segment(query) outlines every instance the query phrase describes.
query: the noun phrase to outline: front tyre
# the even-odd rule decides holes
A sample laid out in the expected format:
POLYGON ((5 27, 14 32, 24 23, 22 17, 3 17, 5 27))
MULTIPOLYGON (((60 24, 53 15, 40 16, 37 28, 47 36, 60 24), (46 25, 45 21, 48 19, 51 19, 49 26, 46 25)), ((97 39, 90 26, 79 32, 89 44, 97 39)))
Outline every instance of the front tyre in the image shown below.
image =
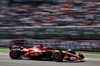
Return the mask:
POLYGON ((83 59, 85 58, 84 55, 79 53, 79 54, 77 55, 83 59))
POLYGON ((62 52, 58 51, 59 52, 54 52, 53 55, 53 59, 54 61, 58 62, 62 61, 64 56, 62 52))
POLYGON ((11 50, 9 54, 10 58, 13 59, 18 59, 22 56, 21 55, 19 50, 11 50))

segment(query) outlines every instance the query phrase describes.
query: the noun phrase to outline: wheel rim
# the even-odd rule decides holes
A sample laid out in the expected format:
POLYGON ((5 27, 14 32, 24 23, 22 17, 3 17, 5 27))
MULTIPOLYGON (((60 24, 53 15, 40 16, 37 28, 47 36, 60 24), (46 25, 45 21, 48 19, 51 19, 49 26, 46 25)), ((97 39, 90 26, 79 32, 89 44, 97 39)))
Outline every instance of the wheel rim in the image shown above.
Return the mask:
POLYGON ((10 55, 12 56, 10 57, 15 57, 15 52, 13 50, 10 55))
POLYGON ((54 57, 57 61, 60 57, 61 56, 57 53, 55 53, 54 57))

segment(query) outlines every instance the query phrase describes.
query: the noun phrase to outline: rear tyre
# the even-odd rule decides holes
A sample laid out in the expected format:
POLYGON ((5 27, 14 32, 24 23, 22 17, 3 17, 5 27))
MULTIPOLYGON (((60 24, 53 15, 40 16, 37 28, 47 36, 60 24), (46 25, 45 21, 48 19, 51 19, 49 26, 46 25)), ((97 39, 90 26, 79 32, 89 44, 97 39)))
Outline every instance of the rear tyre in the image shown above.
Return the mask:
POLYGON ((62 52, 60 51, 56 52, 54 52, 53 55, 53 60, 57 62, 58 62, 62 61, 64 56, 62 52))
POLYGON ((13 59, 19 59, 21 56, 21 54, 19 50, 11 50, 9 54, 10 58, 13 59))

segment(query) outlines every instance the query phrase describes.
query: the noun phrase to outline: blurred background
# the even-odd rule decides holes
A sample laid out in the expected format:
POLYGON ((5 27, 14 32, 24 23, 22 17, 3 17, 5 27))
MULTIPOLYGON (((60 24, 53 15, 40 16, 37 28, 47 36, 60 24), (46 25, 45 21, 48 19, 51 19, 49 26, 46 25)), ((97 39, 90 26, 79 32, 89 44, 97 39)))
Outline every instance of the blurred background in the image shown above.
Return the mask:
POLYGON ((44 47, 52 47, 56 49, 59 49, 66 50, 70 48, 74 50, 89 51, 100 51, 100 27, 66 27, 62 26, 64 27, 1 27, 0 30, 0 46, 3 47, 8 47, 12 45, 19 46, 17 45, 21 45, 25 47, 31 47, 29 46, 40 45, 38 44, 42 43, 44 47))
POLYGON ((100 40, 100 27, 68 27, 64 26, 66 27, 62 26, 64 27, 1 27, 0 30, 0 38, 3 39, 18 39, 22 38, 35 39, 54 39, 69 40, 100 40))
POLYGON ((100 0, 0 0, 0 26, 4 27, 6 26, 10 27, 29 26, 99 26, 100 24, 100 18, 99 20, 100 16, 100 0))
POLYGON ((3 47, 8 47, 11 45, 21 44, 22 45, 26 47, 30 46, 37 45, 42 42, 45 47, 53 46, 55 49, 63 49, 65 50, 70 48, 75 50, 79 50, 96 51, 100 51, 100 26, 99 28, 100 22, 100 0, 0 0, 0 46, 3 47), (95 27, 92 27, 93 26, 95 27))

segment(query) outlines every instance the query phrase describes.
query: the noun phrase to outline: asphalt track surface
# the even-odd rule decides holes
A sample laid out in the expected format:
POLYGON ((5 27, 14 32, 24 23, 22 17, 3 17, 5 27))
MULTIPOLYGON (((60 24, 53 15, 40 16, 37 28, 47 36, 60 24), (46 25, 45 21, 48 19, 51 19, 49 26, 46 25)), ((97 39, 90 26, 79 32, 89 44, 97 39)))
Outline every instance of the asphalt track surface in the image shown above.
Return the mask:
POLYGON ((33 60, 24 59, 18 60, 14 60, 10 59, 9 55, 8 54, 9 50, 0 49, 0 66, 100 66, 100 55, 98 54, 84 54, 86 58, 86 60, 85 58, 83 62, 77 61, 65 61, 61 62, 49 61, 33 60))

